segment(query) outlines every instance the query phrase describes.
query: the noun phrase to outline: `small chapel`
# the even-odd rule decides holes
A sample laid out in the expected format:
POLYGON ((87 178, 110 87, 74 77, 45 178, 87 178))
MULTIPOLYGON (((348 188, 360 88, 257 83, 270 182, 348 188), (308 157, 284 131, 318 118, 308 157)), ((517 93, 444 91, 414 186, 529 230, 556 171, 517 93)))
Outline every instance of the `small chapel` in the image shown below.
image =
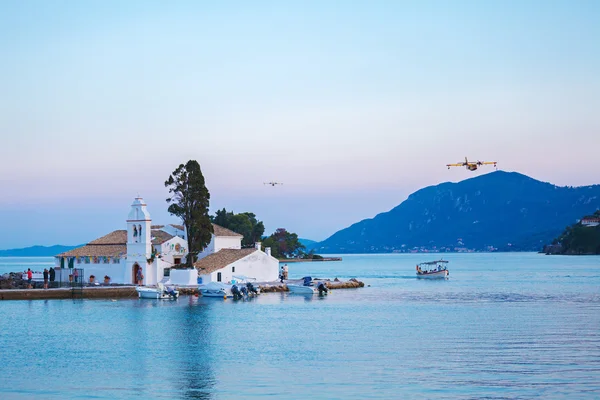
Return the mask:
POLYGON ((140 269, 143 285, 151 286, 163 281, 177 285, 192 286, 214 282, 229 283, 233 281, 250 278, 259 281, 275 281, 278 277, 279 261, 271 256, 270 247, 263 251, 258 241, 253 248, 242 248, 241 243, 243 236, 226 228, 213 224, 213 232, 210 243, 199 255, 193 269, 187 268, 186 259, 188 252, 185 226, 175 224, 154 225, 143 198, 137 197, 133 202, 127 218, 125 230, 116 230, 90 242, 85 245, 55 256, 55 266, 58 270, 75 268, 83 270, 81 281, 86 283, 102 281, 118 284, 135 284, 140 269))

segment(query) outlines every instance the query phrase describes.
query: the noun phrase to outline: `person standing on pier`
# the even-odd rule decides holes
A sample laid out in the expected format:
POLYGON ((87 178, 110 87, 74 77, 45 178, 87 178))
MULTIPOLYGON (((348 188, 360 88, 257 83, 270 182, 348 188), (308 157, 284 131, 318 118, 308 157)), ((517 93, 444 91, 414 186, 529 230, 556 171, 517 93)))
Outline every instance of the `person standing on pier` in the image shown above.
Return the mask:
POLYGON ((55 271, 53 267, 51 267, 49 271, 49 278, 50 282, 54 282, 55 280, 55 271))
POLYGON ((47 268, 45 268, 43 272, 44 285, 44 289, 48 289, 48 286, 49 272, 47 268))
POLYGON ((31 289, 32 287, 32 272, 30 268, 28 268, 27 272, 28 288, 31 289))

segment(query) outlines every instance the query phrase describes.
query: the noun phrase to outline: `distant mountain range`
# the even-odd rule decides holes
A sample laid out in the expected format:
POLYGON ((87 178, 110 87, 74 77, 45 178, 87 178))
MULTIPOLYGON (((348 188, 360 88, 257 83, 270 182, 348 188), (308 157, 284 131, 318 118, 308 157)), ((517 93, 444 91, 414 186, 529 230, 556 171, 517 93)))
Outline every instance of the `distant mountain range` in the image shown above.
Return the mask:
POLYGON ((318 253, 352 253, 397 252, 420 250, 460 251, 497 249, 503 251, 517 250, 538 251, 561 233, 567 225, 573 224, 579 218, 600 209, 600 185, 577 187, 560 187, 539 181, 519 173, 497 171, 455 183, 445 183, 424 188, 412 194, 401 204, 389 211, 359 222, 337 232, 327 239, 311 247, 318 253))
POLYGON ((34 257, 53 256, 61 253, 82 246, 69 246, 55 245, 53 246, 33 246, 24 248, 16 249, 0 250, 0 257, 34 257))
POLYGON ((313 248, 318 242, 313 240, 301 238, 299 238, 298 241, 305 246, 307 250, 309 250, 313 248))

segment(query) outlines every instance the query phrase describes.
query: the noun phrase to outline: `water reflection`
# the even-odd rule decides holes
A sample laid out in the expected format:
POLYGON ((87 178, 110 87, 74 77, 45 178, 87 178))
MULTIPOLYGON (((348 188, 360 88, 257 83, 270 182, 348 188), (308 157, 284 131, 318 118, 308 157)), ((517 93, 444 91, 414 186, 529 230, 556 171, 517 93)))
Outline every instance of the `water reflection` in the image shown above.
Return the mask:
POLYGON ((179 387, 182 397, 188 399, 212 399, 214 394, 215 378, 211 365, 214 359, 213 349, 211 345, 212 325, 208 313, 208 308, 204 306, 198 306, 198 302, 190 297, 188 307, 185 307, 181 323, 176 324, 172 333, 175 340, 173 347, 176 351, 174 359, 179 371, 179 387))

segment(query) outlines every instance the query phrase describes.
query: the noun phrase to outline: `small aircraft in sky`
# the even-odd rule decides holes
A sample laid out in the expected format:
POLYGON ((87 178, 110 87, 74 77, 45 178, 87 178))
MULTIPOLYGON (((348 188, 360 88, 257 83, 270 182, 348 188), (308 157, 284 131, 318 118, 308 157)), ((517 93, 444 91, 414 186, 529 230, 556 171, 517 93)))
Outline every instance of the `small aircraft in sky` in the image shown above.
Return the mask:
POLYGON ((277 185, 283 185, 283 183, 279 182, 271 181, 273 182, 264 182, 265 185, 271 185, 273 187, 277 185))
POLYGON ((467 170, 473 171, 477 170, 479 166, 486 165, 494 165, 495 169, 497 166, 497 162, 478 161, 474 162, 469 162, 465 156, 465 161, 463 162, 452 164, 447 164, 448 169, 450 169, 450 167, 458 167, 465 166, 467 170))

